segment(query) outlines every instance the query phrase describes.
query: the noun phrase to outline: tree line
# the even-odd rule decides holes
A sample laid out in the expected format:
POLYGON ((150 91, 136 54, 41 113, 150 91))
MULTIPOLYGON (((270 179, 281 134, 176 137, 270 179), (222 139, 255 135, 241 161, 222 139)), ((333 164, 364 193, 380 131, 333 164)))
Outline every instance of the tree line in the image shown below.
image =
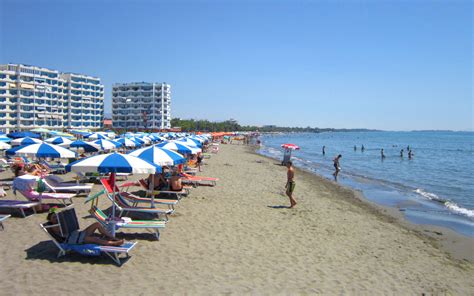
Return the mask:
POLYGON ((281 127, 270 125, 261 127, 253 126, 241 126, 236 120, 232 119, 219 122, 213 122, 206 120, 183 119, 177 118, 173 118, 170 125, 174 128, 180 127, 183 132, 197 131, 210 132, 227 132, 238 131, 253 132, 257 131, 262 132, 310 132, 315 133, 333 131, 372 131, 374 130, 362 129, 339 129, 327 128, 303 127, 281 127))

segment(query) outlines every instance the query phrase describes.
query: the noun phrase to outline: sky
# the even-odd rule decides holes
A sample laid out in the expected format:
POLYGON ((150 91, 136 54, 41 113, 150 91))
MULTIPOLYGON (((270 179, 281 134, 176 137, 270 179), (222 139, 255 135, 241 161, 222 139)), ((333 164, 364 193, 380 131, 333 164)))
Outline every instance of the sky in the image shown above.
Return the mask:
POLYGON ((100 77, 105 87, 105 112, 111 111, 111 87, 113 83, 141 81, 170 83, 172 92, 172 116, 184 119, 205 119, 217 121, 233 118, 243 125, 265 125, 402 130, 436 129, 473 130, 473 25, 472 21, 473 5, 471 1, 269 1, 260 0, 250 1, 140 1, 100 0, 90 1, 0 0, 0 63, 21 63, 100 77))

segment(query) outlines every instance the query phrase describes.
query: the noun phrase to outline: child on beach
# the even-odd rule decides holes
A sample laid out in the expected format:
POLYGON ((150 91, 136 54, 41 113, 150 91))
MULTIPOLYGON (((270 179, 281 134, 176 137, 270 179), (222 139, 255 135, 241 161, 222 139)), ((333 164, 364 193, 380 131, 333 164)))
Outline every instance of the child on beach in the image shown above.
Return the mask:
POLYGON ((287 174, 287 182, 285 187, 286 189, 286 195, 289 197, 290 201, 290 207, 288 208, 292 208, 297 204, 293 196, 293 194, 295 187, 294 175, 294 170, 292 166, 292 161, 288 161, 286 166, 287 166, 288 169, 287 174))

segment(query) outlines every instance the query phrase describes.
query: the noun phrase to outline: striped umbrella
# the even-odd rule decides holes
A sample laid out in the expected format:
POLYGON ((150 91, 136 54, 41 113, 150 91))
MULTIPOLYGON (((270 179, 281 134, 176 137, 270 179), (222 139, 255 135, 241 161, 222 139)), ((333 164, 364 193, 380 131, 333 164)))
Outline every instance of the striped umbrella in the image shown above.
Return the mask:
POLYGON ((72 158, 76 157, 76 153, 60 146, 46 143, 39 144, 34 144, 23 146, 16 147, 8 150, 6 152, 7 155, 12 155, 27 156, 40 158, 44 158, 48 157, 53 158, 72 158))
POLYGON ((0 150, 10 149, 11 147, 11 145, 10 145, 5 142, 0 141, 0 150))
POLYGON ((136 141, 126 138, 121 138, 116 141, 117 142, 121 144, 126 147, 137 147, 142 145, 136 141))
POLYGON ((184 163, 186 162, 186 158, 185 158, 180 154, 171 150, 157 147, 156 145, 151 146, 132 151, 129 154, 140 158, 159 166, 172 166, 184 163))
POLYGON ((100 145, 90 142, 88 142, 80 140, 78 140, 71 142, 69 145, 70 148, 83 149, 85 153, 86 152, 96 152, 101 150, 101 149, 100 145))
POLYGON ((90 134, 85 136, 86 138, 93 139, 100 139, 98 140, 103 139, 108 140, 109 138, 106 134, 98 133, 92 133, 90 134))
POLYGON ((200 142, 196 140, 193 140, 189 138, 183 138, 176 140, 173 142, 178 142, 189 146, 192 147, 200 148, 202 146, 200 142))
POLYGON ((47 142, 56 145, 60 145, 64 147, 68 147, 72 141, 69 139, 64 137, 58 136, 57 137, 53 137, 45 140, 45 142, 47 142))
POLYGON ((180 144, 179 142, 164 142, 162 143, 156 144, 157 147, 163 148, 175 151, 182 154, 196 154, 202 151, 201 150, 201 149, 193 147, 188 146, 184 144, 180 144))
POLYGON ((122 146, 122 144, 115 141, 109 140, 101 139, 99 140, 93 141, 93 143, 97 144, 104 150, 111 150, 116 149, 122 146))
POLYGON ((19 138, 11 141, 11 145, 16 146, 20 145, 21 146, 35 144, 43 143, 44 142, 40 140, 35 138, 26 137, 24 138, 19 138))
POLYGON ((4 134, 3 134, 1 135, 0 136, 0 141, 3 142, 10 142, 11 140, 12 139, 8 137, 4 134))

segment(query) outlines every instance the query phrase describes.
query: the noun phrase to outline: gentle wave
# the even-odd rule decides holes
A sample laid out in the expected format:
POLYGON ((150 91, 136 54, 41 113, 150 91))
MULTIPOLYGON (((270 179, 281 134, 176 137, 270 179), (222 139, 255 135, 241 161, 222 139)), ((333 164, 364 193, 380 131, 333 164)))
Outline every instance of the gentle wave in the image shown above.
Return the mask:
POLYGON ((459 206, 455 203, 451 201, 444 199, 440 198, 440 197, 433 193, 427 192, 422 189, 417 188, 419 189, 414 190, 414 192, 430 200, 444 204, 448 209, 455 213, 464 215, 471 218, 474 218, 474 210, 467 209, 459 206))

